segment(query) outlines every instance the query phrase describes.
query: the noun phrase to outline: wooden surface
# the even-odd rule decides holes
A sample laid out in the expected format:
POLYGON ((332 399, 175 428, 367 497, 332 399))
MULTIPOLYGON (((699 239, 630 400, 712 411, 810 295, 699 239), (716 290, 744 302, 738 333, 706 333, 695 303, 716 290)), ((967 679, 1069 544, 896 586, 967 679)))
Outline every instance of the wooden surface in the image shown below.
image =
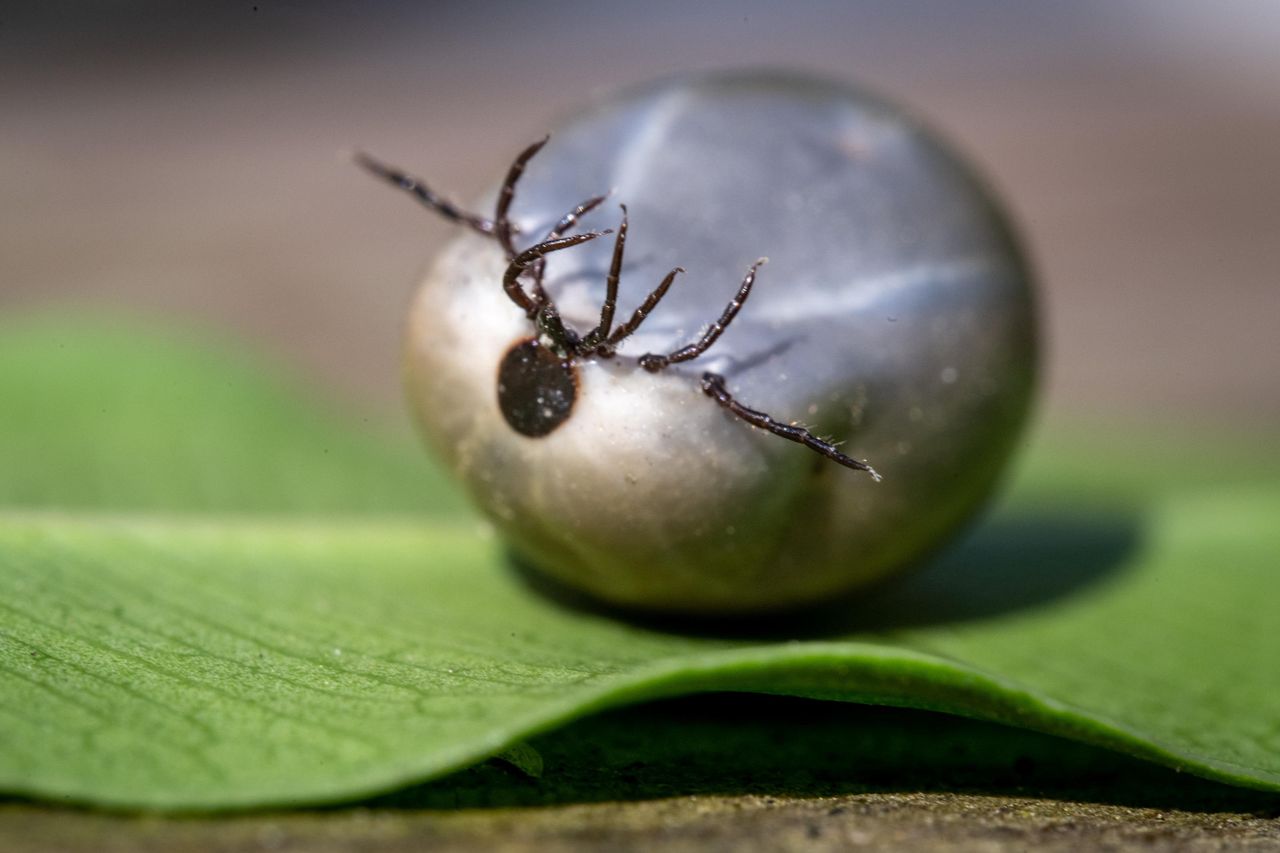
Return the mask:
POLYGON ((88 853, 306 850, 316 852, 437 850, 441 851, 624 850, 721 851, 762 850, 904 850, 1003 853, 1007 851, 1081 851, 1280 850, 1275 819, 1244 813, 1204 813, 1066 802, 1036 798, 985 795, 905 793, 812 798, 690 796, 665 800, 518 810, 411 813, 368 811, 189 820, 126 819, 16 807, 0 808, 0 834, 11 853, 53 850, 88 853))

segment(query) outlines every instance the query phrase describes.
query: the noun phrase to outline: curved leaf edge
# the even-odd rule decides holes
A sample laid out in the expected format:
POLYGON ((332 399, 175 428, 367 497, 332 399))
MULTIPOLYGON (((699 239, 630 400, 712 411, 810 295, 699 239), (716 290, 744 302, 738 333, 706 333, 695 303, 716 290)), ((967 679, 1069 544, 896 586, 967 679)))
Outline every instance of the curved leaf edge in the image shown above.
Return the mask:
POLYGON ((17 795, 104 810, 200 814, 259 811, 349 804, 449 775, 496 756, 529 739, 599 713, 629 705, 701 693, 758 693, 925 710, 1021 728, 1109 749, 1224 784, 1280 793, 1280 774, 1185 751, 1093 713, 1034 693, 1016 684, 941 657, 858 642, 805 642, 785 651, 751 647, 675 658, 608 680, 591 695, 543 709, 514 722, 499 734, 442 753, 420 756, 336 783, 301 784, 287 797, 275 791, 244 789, 234 796, 204 801, 159 797, 116 797, 98 790, 0 780, 0 786, 17 795), (830 686, 830 673, 837 668, 848 683, 842 689, 830 686))

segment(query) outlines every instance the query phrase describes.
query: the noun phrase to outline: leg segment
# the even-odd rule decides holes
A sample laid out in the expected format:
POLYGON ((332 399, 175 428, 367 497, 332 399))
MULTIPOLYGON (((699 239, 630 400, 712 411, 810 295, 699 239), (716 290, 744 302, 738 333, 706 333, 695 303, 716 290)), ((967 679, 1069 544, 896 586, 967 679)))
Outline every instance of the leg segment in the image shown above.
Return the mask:
POLYGON ((463 210, 450 201, 434 192, 419 179, 377 160, 364 152, 356 152, 355 157, 356 163, 374 175, 411 194, 423 204, 451 221, 463 224, 486 236, 495 236, 495 222, 463 210))
POLYGON ((639 362, 642 367, 651 372, 656 372, 671 364, 690 360, 696 358, 710 348, 737 314, 750 293, 758 268, 768 260, 762 257, 750 267, 736 295, 729 303, 720 317, 712 324, 698 341, 666 355, 648 354, 641 356, 639 362))
POLYGON ((616 306, 620 273, 624 255, 628 224, 627 207, 622 205, 622 220, 618 229, 609 272, 606 281, 606 294, 602 304, 600 322, 582 340, 583 347, 589 349, 593 348, 610 335, 616 306))
POLYGON ((576 225, 577 221, 584 215, 597 207, 607 199, 608 195, 601 195, 586 200, 569 212, 549 231, 544 240, 549 240, 561 236, 576 225))
MULTIPOLYGON (((543 238, 543 242, 557 238, 573 228, 582 216, 599 206, 608 196, 602 195, 587 199, 565 215, 543 238)), ((550 300, 544 289, 543 282, 545 270, 545 262, 540 262, 533 267, 532 281, 533 299, 540 303, 546 303, 550 300)))
POLYGON ((629 320, 613 331, 602 346, 611 353, 616 347, 621 342, 635 331, 663 297, 672 284, 677 274, 686 272, 682 267, 676 267, 668 273, 657 287, 652 291, 635 311, 629 320))
POLYGON ((708 372, 703 374, 701 384, 703 392, 737 417, 752 425, 794 442, 799 443, 829 459, 849 468, 866 472, 877 482, 881 481, 881 477, 869 464, 852 458, 840 452, 834 445, 815 436, 805 428, 778 422, 765 413, 748 408, 733 398, 727 390, 724 377, 718 374, 708 372))
POLYGON ((497 238, 507 255, 508 259, 514 258, 517 254, 512 241, 514 230, 509 218, 509 210, 514 198, 515 188, 528 163, 545 145, 551 137, 547 136, 524 149, 517 157, 508 171, 497 200, 494 222, 494 228, 497 238))
POLYGON ((611 230, 591 232, 553 239, 535 245, 513 256, 504 275, 503 286, 505 291, 515 304, 525 311, 529 319, 534 319, 541 307, 545 304, 534 300, 525 293, 518 280, 520 275, 527 269, 541 261, 547 254, 569 248, 610 233, 611 230))

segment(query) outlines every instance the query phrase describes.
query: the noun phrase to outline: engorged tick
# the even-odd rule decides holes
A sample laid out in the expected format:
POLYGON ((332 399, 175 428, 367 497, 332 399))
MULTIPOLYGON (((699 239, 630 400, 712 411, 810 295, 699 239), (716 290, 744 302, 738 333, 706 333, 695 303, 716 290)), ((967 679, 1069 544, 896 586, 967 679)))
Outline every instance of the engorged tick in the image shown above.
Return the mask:
MULTIPOLYGON (((584 334, 566 325, 544 285, 547 256, 615 232, 610 229, 570 234, 580 218, 603 203, 607 195, 591 197, 570 210, 538 241, 521 250, 515 246, 516 227, 509 217, 517 185, 528 163, 548 142, 549 136, 525 148, 512 163, 499 193, 492 219, 468 212, 431 190, 421 180, 361 152, 356 155, 358 165, 412 195, 426 207, 497 242, 509 262, 501 283, 505 292, 531 322, 534 336, 513 342, 497 371, 497 403, 508 425, 522 435, 534 438, 548 435, 571 417, 578 390, 577 363, 586 358, 617 359, 617 347, 638 329, 662 299, 683 269, 676 266, 664 277, 626 321, 615 328, 613 324, 628 229, 627 206, 621 205, 622 219, 617 230, 598 323, 584 334)), ((850 457, 802 426, 779 422, 767 414, 747 407, 732 396, 722 375, 708 371, 701 374, 701 390, 724 409, 750 425, 802 445, 845 467, 866 472, 878 482, 881 477, 868 463, 850 457)), ((736 317, 750 293, 763 258, 750 264, 734 297, 696 341, 666 354, 645 353, 635 361, 645 370, 656 374, 673 364, 693 360, 707 351, 736 317)))

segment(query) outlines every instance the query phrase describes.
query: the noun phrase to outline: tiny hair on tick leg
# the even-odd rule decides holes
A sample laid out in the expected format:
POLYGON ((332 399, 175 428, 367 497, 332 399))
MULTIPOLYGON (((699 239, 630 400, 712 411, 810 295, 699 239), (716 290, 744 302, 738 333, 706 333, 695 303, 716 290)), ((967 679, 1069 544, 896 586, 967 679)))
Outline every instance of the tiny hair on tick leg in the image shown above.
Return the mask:
POLYGON ((515 564, 616 609, 698 617, 741 616, 811 606, 865 588, 941 549, 994 495, 1019 447, 1036 386, 1039 347, 1034 278, 1012 223, 982 177, 918 116, 857 87, 803 74, 750 69, 680 75, 596 97, 544 137, 513 151, 480 204, 462 204, 426 181, 362 152, 354 158, 362 169, 460 228, 423 274, 407 313, 401 353, 406 402, 421 438, 496 530, 515 564))
MULTIPOLYGON (((549 135, 524 148, 514 160, 499 191, 494 217, 490 220, 466 211, 429 189, 425 182, 360 151, 355 162, 376 176, 405 191, 447 219, 466 226, 499 242, 509 262, 501 284, 511 301, 521 308, 560 359, 558 370, 571 375, 574 359, 617 357, 617 345, 635 332, 659 303, 682 268, 674 268, 645 299, 629 320, 614 332, 613 323, 628 230, 627 205, 621 205, 622 217, 616 236, 598 324, 583 335, 566 325, 543 284, 546 256, 615 232, 609 229, 564 236, 587 213, 599 206, 608 195, 594 196, 572 208, 552 228, 543 240, 522 250, 515 248, 510 214, 519 182, 530 161, 551 140, 549 135)), ((555 421, 531 433, 528 401, 539 399, 538 390, 554 376, 544 358, 509 358, 503 362, 499 392, 502 410, 512 428, 531 437, 545 435, 569 417, 571 406, 562 408, 544 407, 555 421), (506 391, 518 383, 530 383, 530 394, 513 397, 506 391)), ((759 429, 802 445, 847 468, 868 473, 876 483, 883 479, 870 465, 843 454, 802 427, 782 423, 735 400, 718 374, 706 373, 701 382, 702 390, 732 415, 759 429)), ((761 257, 750 266, 736 294, 697 341, 665 355, 649 353, 639 357, 638 365, 654 374, 673 364, 690 361, 706 353, 734 320, 749 296, 759 268, 768 261, 761 257)), ((563 377, 557 377, 555 387, 563 387, 563 377)))

